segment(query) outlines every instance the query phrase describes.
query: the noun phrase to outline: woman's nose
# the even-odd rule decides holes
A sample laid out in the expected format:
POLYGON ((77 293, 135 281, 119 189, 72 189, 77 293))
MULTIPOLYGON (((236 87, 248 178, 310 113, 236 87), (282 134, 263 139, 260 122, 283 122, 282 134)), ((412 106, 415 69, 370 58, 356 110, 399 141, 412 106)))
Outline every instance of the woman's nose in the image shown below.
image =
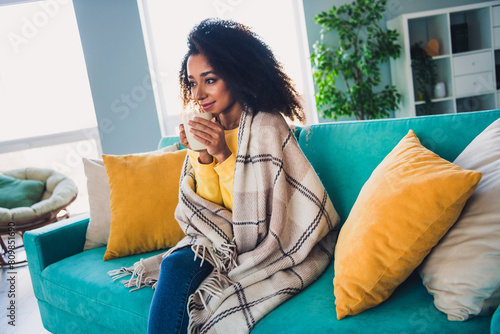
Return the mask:
POLYGON ((204 100, 202 99, 206 98, 206 94, 203 88, 198 85, 199 86, 196 86, 194 93, 194 98, 197 100, 204 100))

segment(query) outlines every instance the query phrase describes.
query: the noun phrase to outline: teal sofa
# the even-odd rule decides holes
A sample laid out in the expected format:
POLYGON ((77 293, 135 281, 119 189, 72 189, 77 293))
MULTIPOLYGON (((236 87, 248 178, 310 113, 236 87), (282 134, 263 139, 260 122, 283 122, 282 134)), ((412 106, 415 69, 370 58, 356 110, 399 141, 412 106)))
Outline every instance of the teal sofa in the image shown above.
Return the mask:
MULTIPOLYGON (((81 215, 26 233, 24 237, 32 282, 45 328, 54 333, 146 333, 149 306, 153 293, 152 289, 142 289, 131 293, 118 281, 113 282, 107 274, 109 270, 128 265, 146 255, 139 255, 103 262, 104 247, 82 252, 89 219, 88 215, 81 215)), ((342 220, 346 220, 361 188, 375 168, 409 130, 413 128, 423 145, 452 162, 459 154, 479 133, 500 116, 500 110, 488 111, 430 116, 406 119, 392 119, 357 122, 326 123, 304 128, 297 132, 300 145, 322 180, 342 220)), ((277 308, 258 323, 252 333, 336 333, 490 333, 491 317, 477 317, 465 322, 452 322, 433 306, 433 299, 422 284, 416 271, 382 304, 361 314, 338 321, 336 317, 332 280, 334 276, 333 262, 321 277, 302 292, 277 308)), ((171 144, 179 139, 171 137, 162 139, 160 147, 171 144)))

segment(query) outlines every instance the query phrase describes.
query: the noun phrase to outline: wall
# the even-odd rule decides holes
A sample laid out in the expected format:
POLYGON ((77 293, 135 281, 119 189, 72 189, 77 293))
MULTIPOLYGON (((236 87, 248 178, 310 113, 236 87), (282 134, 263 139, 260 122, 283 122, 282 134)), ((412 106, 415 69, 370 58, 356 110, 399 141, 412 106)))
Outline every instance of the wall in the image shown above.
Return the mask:
POLYGON ((137 2, 136 0, 73 0, 74 6, 90 83, 103 151, 106 154, 125 154, 155 150, 161 137, 159 122, 154 98, 137 2))
MULTIPOLYGON (((384 21, 381 25, 385 27, 385 21, 401 14, 456 6, 479 3, 489 1, 465 0, 388 0, 386 13, 384 15, 384 21)), ((331 10, 333 5, 338 7, 344 4, 352 2, 351 0, 303 0, 304 11, 306 20, 307 35, 308 39, 310 52, 313 52, 313 44, 319 39, 321 27, 314 22, 314 17, 321 12, 331 10)), ((381 86, 391 85, 390 67, 388 63, 381 65, 381 76, 382 82, 381 86)), ((332 44, 333 46, 337 39, 329 35, 332 44)), ((337 87, 341 89, 344 85, 338 81, 337 87)))

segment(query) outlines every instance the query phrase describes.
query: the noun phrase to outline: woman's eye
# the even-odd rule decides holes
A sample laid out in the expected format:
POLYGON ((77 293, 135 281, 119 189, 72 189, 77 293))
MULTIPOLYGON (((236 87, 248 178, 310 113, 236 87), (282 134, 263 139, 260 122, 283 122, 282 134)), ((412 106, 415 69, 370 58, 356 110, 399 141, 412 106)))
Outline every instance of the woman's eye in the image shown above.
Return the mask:
POLYGON ((206 78, 206 83, 209 84, 215 83, 216 81, 216 79, 212 78, 208 78, 207 80, 206 78))
POLYGON ((196 83, 191 81, 190 83, 189 81, 189 86, 192 87, 196 86, 196 83))

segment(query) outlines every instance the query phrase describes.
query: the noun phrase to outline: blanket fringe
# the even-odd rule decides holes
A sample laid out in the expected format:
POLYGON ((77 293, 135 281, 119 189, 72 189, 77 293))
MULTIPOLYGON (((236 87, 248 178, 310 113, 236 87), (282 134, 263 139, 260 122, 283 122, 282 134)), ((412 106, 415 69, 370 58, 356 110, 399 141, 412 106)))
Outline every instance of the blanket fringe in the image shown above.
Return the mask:
POLYGON ((133 267, 129 268, 123 267, 122 268, 109 271, 108 270, 108 275, 111 276, 112 280, 114 281, 121 278, 132 275, 133 271, 133 267))
MULTIPOLYGON (((212 243, 206 244, 195 244, 190 247, 195 254, 194 259, 201 258, 200 267, 205 260, 212 264, 214 268, 214 275, 218 280, 214 279, 206 285, 205 291, 214 297, 218 297, 223 289, 233 283, 227 276, 227 272, 237 266, 236 257, 235 245, 231 244, 222 244, 218 249, 214 247, 212 243)), ((134 288, 130 292, 141 289, 147 286, 151 287, 155 289, 157 285, 157 279, 149 277, 143 277, 146 273, 146 266, 143 259, 137 262, 131 267, 123 267, 119 269, 108 271, 108 275, 110 275, 113 281, 129 276, 131 276, 129 279, 121 281, 126 288, 134 288)), ((166 257, 177 249, 174 247, 164 253, 162 257, 166 257)))
POLYGON ((131 292, 142 288, 146 286, 155 286, 156 280, 149 278, 143 278, 145 271, 145 266, 142 259, 135 263, 134 266, 129 268, 123 267, 119 269, 108 271, 108 275, 111 276, 113 281, 124 277, 131 276, 130 279, 121 281, 125 287, 129 288, 136 287, 130 290, 131 292))
POLYGON ((126 287, 130 288, 134 286, 135 284, 136 288, 130 291, 134 291, 143 287, 141 283, 142 283, 143 276, 145 271, 145 266, 143 262, 145 260, 142 259, 134 264, 134 271, 133 271, 131 279, 126 281, 122 281, 125 285, 126 287))
POLYGON ((198 333, 199 331, 199 325, 197 325, 192 321, 190 320, 188 324, 188 327, 187 332, 192 334, 194 333, 198 333))
POLYGON ((199 333, 199 324, 196 326, 194 321, 192 321, 193 316, 189 306, 190 305, 195 302, 194 300, 197 296, 203 305, 204 309, 208 310, 207 302, 205 300, 204 292, 209 296, 219 298, 222 296, 222 292, 224 288, 222 282, 216 277, 209 277, 201 283, 196 292, 189 296, 188 303, 188 308, 189 316, 190 320, 188 326, 188 333, 199 333))
MULTIPOLYGON (((220 248, 216 248, 210 243, 209 245, 199 244, 192 245, 192 250, 195 255, 194 260, 199 257, 201 260, 200 267, 206 259, 214 268, 214 273, 221 284, 219 290, 221 290, 234 283, 228 278, 227 273, 238 265, 236 260, 237 256, 234 244, 222 244, 220 248)), ((217 294, 211 294, 215 296, 217 294)))
MULTIPOLYGON (((204 309, 208 309, 207 301, 209 297, 220 298, 224 289, 233 284, 227 275, 228 272, 238 265, 236 259, 237 257, 235 244, 221 244, 219 248, 214 247, 212 243, 207 244, 200 243, 192 245, 191 249, 195 253, 194 260, 200 258, 201 260, 200 267, 206 259, 214 268, 213 273, 202 282, 196 291, 188 298, 188 306, 195 302, 197 296, 203 305, 204 309)), ((188 333, 195 333, 199 332, 199 324, 195 324, 195 322, 190 320, 188 327, 188 333)), ((190 319, 192 319, 192 313, 188 310, 190 314, 190 319)))

